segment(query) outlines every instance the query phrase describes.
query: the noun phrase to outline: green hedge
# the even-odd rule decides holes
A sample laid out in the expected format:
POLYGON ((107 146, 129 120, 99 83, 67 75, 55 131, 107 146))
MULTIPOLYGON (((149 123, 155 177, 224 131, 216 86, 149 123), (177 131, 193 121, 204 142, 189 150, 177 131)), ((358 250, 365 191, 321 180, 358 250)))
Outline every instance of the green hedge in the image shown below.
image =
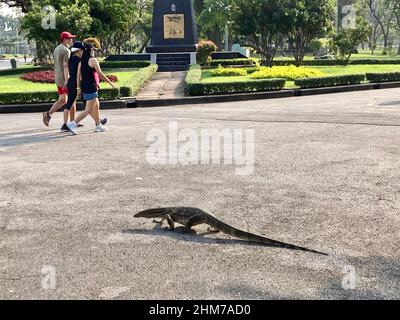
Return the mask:
POLYGON ((359 84, 365 80, 365 74, 352 74, 354 75, 333 76, 313 78, 304 78, 295 80, 295 84, 301 88, 311 88, 328 87, 346 85, 352 85, 359 84))
POLYGON ((225 82, 205 83, 201 83, 201 68, 198 64, 191 67, 185 79, 186 93, 191 96, 214 95, 220 94, 243 93, 273 91, 281 90, 287 81, 284 79, 272 79, 254 80, 242 82, 225 82))
POLYGON ((40 103, 55 102, 58 98, 58 94, 55 89, 54 91, 34 92, 30 92, 8 93, 0 93, 0 104, 17 104, 40 103))
MULTIPOLYGON (((342 61, 338 60, 307 60, 303 61, 303 66, 328 66, 345 65, 346 63, 342 61)), ((283 66, 296 65, 296 61, 294 60, 274 60, 272 63, 273 66, 283 66)), ((264 65, 268 66, 268 63, 262 60, 261 65, 264 65)))
POLYGON ((391 82, 400 81, 400 72, 395 72, 397 73, 367 73, 366 76, 367 80, 372 83, 389 82, 391 82))
POLYGON ((102 68, 106 69, 110 69, 127 68, 144 68, 150 66, 151 62, 149 61, 104 61, 100 63, 101 67, 102 68))
POLYGON ((246 65, 251 66, 255 65, 255 64, 254 60, 245 58, 241 59, 221 59, 213 60, 210 62, 210 66, 220 66, 218 65, 225 66, 246 65))
POLYGON ((0 76, 13 75, 17 75, 30 72, 43 71, 51 70, 53 68, 49 66, 47 67, 36 67, 22 68, 12 69, 0 70, 0 76))
MULTIPOLYGON (((371 59, 359 59, 355 60, 351 60, 348 65, 374 65, 378 64, 387 65, 393 64, 397 65, 400 64, 400 59, 387 60, 371 59)), ((347 65, 346 61, 336 60, 307 60, 303 61, 303 66, 334 66, 347 65)), ((274 60, 272 65, 279 66, 283 66, 294 65, 296 64, 295 60, 274 60)), ((261 65, 269 65, 265 61, 261 61, 261 65)))
MULTIPOLYGON (((58 94, 55 89, 54 91, 32 92, 7 93, 0 93, 0 104, 19 104, 42 103, 46 103, 55 102, 58 98, 58 94)), ((100 100, 114 100, 119 98, 120 93, 118 88, 115 89, 111 88, 104 89, 100 89, 99 94, 100 100)))
POLYGON ((157 71, 158 67, 159 66, 155 64, 151 64, 151 65, 136 72, 127 82, 124 86, 120 88, 120 95, 123 97, 128 97, 135 96, 147 81, 149 81, 154 75, 157 71))
POLYGON ((350 63, 352 65, 364 65, 362 64, 371 65, 381 64, 386 65, 399 65, 400 63, 400 59, 396 59, 388 60, 390 59, 385 60, 375 59, 358 59, 356 60, 351 60, 350 63))

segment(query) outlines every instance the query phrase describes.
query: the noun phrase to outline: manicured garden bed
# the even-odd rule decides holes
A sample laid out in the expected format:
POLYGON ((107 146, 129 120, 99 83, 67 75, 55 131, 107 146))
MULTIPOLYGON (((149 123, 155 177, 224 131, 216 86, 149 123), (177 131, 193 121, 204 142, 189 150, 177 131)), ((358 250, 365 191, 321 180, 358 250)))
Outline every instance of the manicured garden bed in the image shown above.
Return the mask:
MULTIPOLYGON (((57 94, 55 84, 35 83, 21 79, 21 74, 13 75, 0 76, 0 104, 16 104, 50 102, 57 100, 57 94)), ((138 69, 132 69, 121 71, 121 69, 106 69, 105 73, 109 75, 111 74, 117 76, 118 80, 116 84, 118 88, 114 90, 105 84, 101 84, 100 97, 103 100, 111 100, 126 96, 134 96, 146 82, 153 76, 157 69, 157 65, 150 65, 149 67, 138 69)))
MULTIPOLYGON (((299 69, 309 72, 306 79, 293 77, 291 67, 285 71, 285 67, 275 67, 271 70, 284 70, 284 72, 271 72, 271 75, 275 73, 277 78, 286 80, 282 89, 311 88, 358 84, 362 83, 371 82, 387 82, 391 80, 395 81, 400 76, 395 72, 400 72, 400 64, 396 65, 381 64, 379 65, 359 65, 337 66, 316 66, 299 69), (376 76, 373 75, 377 73, 381 73, 384 75, 376 76), (392 73, 388 77, 387 73, 392 73), (368 76, 365 74, 373 74, 368 76)), ((222 68, 220 72, 218 69, 201 69, 197 66, 192 68, 187 78, 186 90, 188 95, 222 94, 250 92, 258 92, 280 90, 279 86, 261 85, 256 82, 255 76, 259 73, 264 74, 253 67, 244 67, 237 69, 222 68), (256 69, 251 72, 251 69, 256 69)), ((264 71, 269 69, 262 68, 264 71)))

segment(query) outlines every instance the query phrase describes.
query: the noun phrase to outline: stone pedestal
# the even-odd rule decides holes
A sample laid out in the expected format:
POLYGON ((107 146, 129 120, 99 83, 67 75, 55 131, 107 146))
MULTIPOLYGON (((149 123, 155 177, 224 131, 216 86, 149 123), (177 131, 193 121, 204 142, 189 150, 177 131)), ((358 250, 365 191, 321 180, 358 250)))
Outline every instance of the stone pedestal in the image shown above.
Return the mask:
POLYGON ((195 22, 193 4, 192 0, 154 0, 153 18, 152 27, 151 40, 150 45, 146 48, 146 52, 150 54, 152 62, 159 64, 159 70, 163 71, 186 70, 188 65, 196 63, 196 44, 198 40, 197 28, 195 22))

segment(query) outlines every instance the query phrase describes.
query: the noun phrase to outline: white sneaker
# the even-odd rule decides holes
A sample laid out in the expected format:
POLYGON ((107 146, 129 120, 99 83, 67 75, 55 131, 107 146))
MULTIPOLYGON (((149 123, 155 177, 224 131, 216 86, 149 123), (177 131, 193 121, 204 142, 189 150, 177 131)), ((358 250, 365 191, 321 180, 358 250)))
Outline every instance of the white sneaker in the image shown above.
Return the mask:
POLYGON ((95 132, 107 132, 108 130, 108 128, 100 124, 101 125, 96 126, 95 132))
POLYGON ((72 122, 68 122, 66 125, 70 132, 74 134, 75 135, 79 134, 78 133, 76 129, 78 127, 75 121, 70 121, 72 122))

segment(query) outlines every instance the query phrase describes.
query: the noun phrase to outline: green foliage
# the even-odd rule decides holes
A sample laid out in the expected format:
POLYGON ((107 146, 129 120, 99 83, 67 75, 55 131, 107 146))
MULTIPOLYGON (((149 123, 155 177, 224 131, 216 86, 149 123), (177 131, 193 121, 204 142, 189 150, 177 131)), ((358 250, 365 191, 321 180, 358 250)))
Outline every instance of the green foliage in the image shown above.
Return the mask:
POLYGON ((89 33, 92 36, 98 37, 101 41, 104 53, 106 56, 112 53, 121 53, 123 48, 131 44, 142 46, 145 41, 147 44, 151 23, 151 17, 153 0, 83 0, 90 5, 90 15, 93 20, 89 33))
POLYGON ((337 34, 332 37, 331 42, 331 46, 333 49, 337 58, 344 61, 348 63, 352 54, 356 52, 356 48, 362 43, 368 41, 372 30, 371 26, 363 19, 359 18, 357 26, 355 29, 341 29, 337 34))
MULTIPOLYGON (((231 6, 230 7, 231 0, 203 0, 202 9, 203 9, 199 16, 199 24, 203 31, 211 31, 216 29, 214 28, 218 28, 219 30, 223 30, 225 26, 229 23, 229 13, 231 6)), ((196 5, 199 7, 199 4, 196 5)))
POLYGON ((131 97, 136 95, 146 82, 150 80, 155 74, 157 71, 158 67, 156 64, 152 64, 147 67, 140 70, 125 83, 125 85, 120 88, 120 96, 123 97, 131 97))
POLYGON ((302 67, 290 66, 277 66, 272 68, 266 67, 262 67, 261 70, 252 73, 250 77, 253 79, 262 79, 281 78, 292 81, 296 79, 302 78, 319 77, 323 77, 324 73, 316 69, 302 67))
POLYGON ((316 38, 311 41, 309 47, 312 51, 314 56, 320 56, 328 54, 329 50, 330 42, 330 40, 326 38, 316 38))
POLYGON ((288 21, 286 17, 285 6, 285 0, 235 0, 231 2, 230 14, 231 26, 236 35, 240 35, 241 44, 251 47, 261 55, 268 61, 272 61, 279 47, 283 42, 288 21))
POLYGON ((41 92, 7 93, 0 93, 0 104, 17 104, 38 103, 43 103, 56 101, 58 99, 58 95, 56 91, 51 91, 47 92, 41 92))
POLYGON ((239 59, 219 59, 213 60, 210 62, 210 66, 220 66, 218 65, 225 66, 237 66, 242 65, 244 66, 255 65, 255 64, 254 60, 245 58, 241 58, 239 59))
POLYGON ((201 83, 201 70, 200 66, 196 65, 191 67, 186 77, 185 81, 187 94, 191 96, 212 95, 222 94, 243 93, 257 92, 274 91, 281 90, 285 84, 285 79, 275 79, 253 80, 241 82, 231 82, 201 83))
POLYGON ((32 0, 30 10, 23 18, 21 24, 21 29, 26 32, 28 40, 35 40, 38 48, 38 55, 40 60, 50 60, 54 49, 59 41, 59 36, 62 31, 68 30, 72 33, 77 34, 82 36, 86 36, 90 29, 92 19, 89 14, 89 5, 83 0, 67 1, 69 0, 32 0), (57 10, 54 16, 56 23, 56 29, 43 29, 42 22, 47 20, 48 14, 41 9, 47 5, 51 5, 57 10))
MULTIPOLYGON (((20 104, 43 103, 48 103, 56 101, 58 98, 58 93, 55 91, 45 91, 43 92, 36 92, 0 93, 0 104, 20 104)), ((106 88, 108 89, 101 89, 99 92, 99 98, 102 100, 116 100, 119 96, 119 89, 106 88)))
POLYGON ((391 82, 393 82, 400 81, 400 72, 396 72, 394 73, 367 73, 366 76, 367 80, 372 83, 391 82))
POLYGON ((305 48, 309 46, 312 40, 318 37, 322 37, 333 30, 335 10, 335 0, 285 0, 285 6, 284 10, 286 23, 284 25, 285 34, 287 35, 297 66, 302 65, 305 54, 305 48))
POLYGON ((113 52, 120 53, 126 44, 128 46, 132 45, 131 41, 136 40, 139 46, 148 41, 148 36, 151 22, 152 0, 63 0, 29 0, 29 12, 22 18, 22 30, 26 32, 28 39, 36 41, 38 49, 39 58, 49 60, 57 43, 60 32, 67 30, 78 35, 79 39, 87 37, 98 37, 102 45, 103 54, 107 55, 113 52), (42 12, 42 8, 47 5, 52 5, 57 11, 55 15, 56 23, 56 29, 46 29, 42 28, 42 20, 47 18, 47 13, 42 12))
POLYGON ((246 70, 237 68, 224 68, 221 66, 220 65, 217 69, 211 70, 210 71, 210 75, 213 77, 218 77, 237 76, 247 76, 247 74, 248 74, 246 70))
POLYGON ((100 63, 102 69, 109 69, 128 68, 144 68, 150 66, 151 62, 149 61, 104 61, 100 63))
POLYGON ((204 65, 209 63, 211 59, 211 55, 217 50, 217 46, 211 41, 202 40, 198 42, 197 51, 197 57, 199 62, 204 65))
POLYGON ((315 78, 304 78, 295 80, 295 84, 301 88, 311 88, 328 87, 346 85, 352 85, 359 84, 365 80, 365 74, 354 74, 352 75, 334 76, 315 78))
MULTIPOLYGON (((394 60, 386 59, 363 59, 351 60, 347 63, 342 60, 333 59, 335 60, 305 60, 303 63, 304 66, 330 66, 353 65, 400 65, 400 59, 392 59, 394 60)), ((272 65, 279 66, 287 66, 296 64, 294 60, 274 60, 272 65)), ((264 64, 264 62, 261 63, 264 64)))

